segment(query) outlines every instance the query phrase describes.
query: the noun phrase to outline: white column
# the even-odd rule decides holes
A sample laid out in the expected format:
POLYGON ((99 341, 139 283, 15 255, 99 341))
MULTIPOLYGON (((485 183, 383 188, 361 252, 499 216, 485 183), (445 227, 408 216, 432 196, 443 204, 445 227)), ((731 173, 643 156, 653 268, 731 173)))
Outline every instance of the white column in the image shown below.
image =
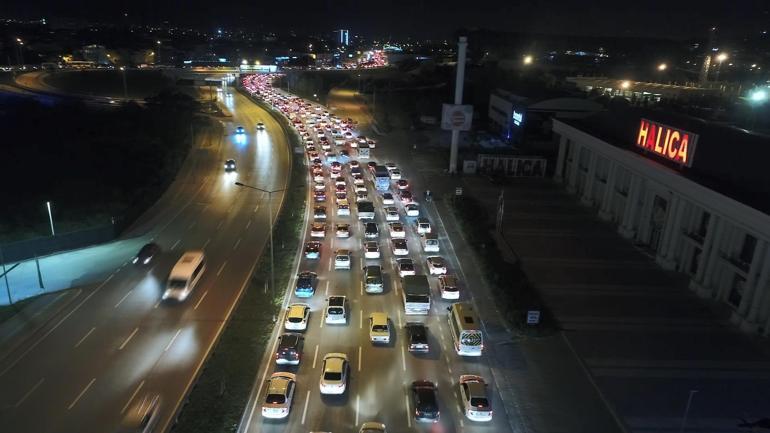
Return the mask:
POLYGON ((704 250, 705 260, 701 265, 704 268, 702 278, 691 283, 691 288, 695 289, 698 296, 708 297, 712 291, 711 283, 719 258, 719 254, 723 246, 728 243, 727 236, 727 222, 720 217, 716 225, 716 229, 713 236, 713 240, 709 248, 704 250))
POLYGON ((571 146, 573 153, 572 152, 571 170, 568 181, 567 186, 567 191, 573 194, 576 190, 576 186, 579 170, 580 172, 580 157, 582 149, 582 146, 576 142, 573 146, 571 146))
POLYGON ((636 232, 636 236, 635 237, 637 241, 642 241, 649 237, 650 227, 650 222, 652 215, 652 207, 656 194, 649 188, 643 191, 642 199, 643 201, 640 213, 640 217, 636 232))
POLYGON ((617 164, 611 161, 610 162, 609 170, 601 205, 598 216, 604 220, 610 220, 612 217, 611 209, 616 195, 615 189, 617 164))
POLYGON ((765 312, 765 314, 770 307, 770 286, 767 285, 770 283, 770 251, 766 251, 762 267, 758 277, 755 290, 757 291, 756 298, 749 308, 749 312, 747 316, 747 322, 754 323, 761 319, 760 313, 765 312))
POLYGON ((619 233, 626 238, 632 238, 636 232, 633 226, 633 221, 636 213, 641 187, 641 178, 637 175, 633 173, 630 173, 631 178, 630 182, 629 191, 623 214, 622 223, 619 229, 619 233))
POLYGON ((758 281, 758 276, 764 264, 765 258, 765 253, 767 249, 767 242, 760 239, 754 253, 749 269, 743 295, 737 311, 741 317, 745 317, 755 299, 756 289, 758 281))
POLYGON ((563 182, 563 178, 562 174, 564 169, 564 165, 568 148, 567 143, 567 137, 563 135, 560 138, 554 178, 558 182, 563 182))
POLYGON ((682 198, 675 194, 672 199, 673 205, 671 212, 667 218, 667 224, 669 219, 672 223, 667 225, 664 235, 664 240, 656 260, 660 265, 666 269, 673 270, 676 266, 676 252, 677 242, 681 233, 681 225, 687 202, 682 198))
POLYGON ((701 257, 699 261, 698 268, 692 281, 698 282, 702 281, 706 270, 709 257, 715 244, 715 240, 717 237, 716 231, 722 227, 719 223, 721 219, 718 215, 711 214, 711 216, 702 248, 701 257))
POLYGON ((581 203, 585 205, 589 206, 593 204, 593 189, 596 182, 596 167, 598 163, 598 157, 595 152, 591 152, 590 157, 588 170, 586 178, 586 184, 581 199, 581 203))

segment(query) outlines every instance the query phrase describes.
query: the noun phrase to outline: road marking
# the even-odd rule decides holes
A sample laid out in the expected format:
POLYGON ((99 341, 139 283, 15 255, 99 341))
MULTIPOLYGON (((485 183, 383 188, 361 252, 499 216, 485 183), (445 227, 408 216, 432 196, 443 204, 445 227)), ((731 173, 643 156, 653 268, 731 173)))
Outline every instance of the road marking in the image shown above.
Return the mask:
POLYGON ((118 350, 122 350, 133 337, 138 331, 138 327, 136 327, 133 331, 121 345, 118 349, 118 350))
POLYGON ((364 291, 363 290, 363 282, 362 280, 359 284, 360 291, 360 295, 363 296, 364 291))
POLYGON ((358 372, 362 371, 361 370, 362 360, 362 348, 363 347, 359 346, 358 351, 358 372))
POLYGON ((222 271, 225 267, 227 263, 227 261, 225 261, 221 266, 217 272, 216 275, 218 276, 220 275, 222 271))
POLYGON ((157 309, 161 302, 161 300, 160 300, 154 305, 153 309, 157 309))
POLYGON ((308 408, 309 399, 310 395, 310 390, 308 390, 306 396, 306 398, 302 416, 301 423, 303 425, 305 424, 306 416, 308 408))
POLYGON ((255 213, 257 212, 259 208, 259 204, 257 204, 254 209, 253 212, 255 213))
POLYGON ((324 326, 325 318, 322 317, 321 321, 320 319, 320 328, 323 328, 324 326))
POLYGON ((130 290, 120 299, 120 301, 116 304, 115 304, 114 308, 117 309, 120 304, 130 295, 133 290, 134 289, 130 290))
POLYGON ((182 329, 181 328, 177 330, 177 331, 164 349, 164 352, 169 351, 167 350, 171 347, 175 340, 181 332, 182 329))
POLYGON ((411 428, 412 423, 411 422, 411 414, 409 404, 409 399, 408 395, 406 395, 404 396, 405 400, 405 404, 407 416, 408 427, 411 428))
POLYGON ((332 262, 333 264, 334 259, 332 256, 327 267, 327 271, 330 272, 332 267, 332 262))
POLYGON ((326 282, 325 289, 325 295, 328 295, 329 285, 330 285, 330 281, 327 280, 326 282))
POLYGON ((405 354, 405 353, 403 345, 401 346, 402 362, 402 370, 405 371, 406 371, 405 354))
POLYGON ((221 219, 216 228, 218 230, 220 230, 222 226, 223 225, 225 220, 223 219, 222 221, 221 219))
POLYGON ((201 297, 197 303, 195 304, 194 309, 194 310, 198 310, 197 309, 202 302, 206 296, 208 292, 207 290, 206 290, 201 297))
POLYGON ((18 400, 14 406, 16 408, 18 408, 35 390, 44 382, 44 378, 41 378, 33 387, 18 400))
POLYGON ((239 238, 236 242, 233 248, 233 250, 236 250, 238 247, 241 241, 241 238, 239 238))
POLYGON ((360 310, 359 313, 360 322, 359 329, 362 329, 363 325, 363 310, 360 310))
POLYGON ((86 338, 91 335, 91 334, 95 329, 95 327, 92 327, 76 344, 74 347, 75 348, 79 347, 86 338))
POLYGON ((176 246, 180 243, 181 239, 178 240, 174 243, 170 249, 170 250, 174 250, 176 246))
POLYGON ((402 318, 401 314, 400 309, 395 310, 397 311, 398 324, 399 328, 403 327, 402 322, 402 318))
POLYGON ((317 358, 319 349, 319 345, 316 345, 313 359, 312 369, 315 369, 316 365, 317 358))
POLYGON ((68 407, 67 410, 71 410, 76 404, 79 400, 87 391, 92 385, 95 381, 97 379, 93 378, 92 378, 90 382, 86 386, 77 396, 68 407))
POLYGON ((211 239, 210 237, 204 244, 202 248, 203 249, 205 249, 208 244, 210 243, 211 239))
POLYGON ((197 221, 193 221, 188 227, 188 230, 194 228, 194 225, 195 227, 197 221))
POLYGON ((247 223, 245 227, 246 230, 248 230, 252 222, 251 218, 247 223))
POLYGON ((444 353, 444 357, 446 364, 447 362, 447 366, 449 363, 449 359, 447 355, 445 354, 444 353))
MULTIPOLYGON (((459 419, 460 427, 463 428, 464 428, 464 421, 461 417, 461 419, 459 419)), ((462 413, 461 414, 462 416, 462 413)))
POLYGON ((360 401, 360 397, 358 394, 356 397, 355 422, 354 425, 357 426, 358 426, 359 422, 359 413, 360 401))
POLYGON ((138 393, 143 386, 145 382, 143 379, 138 386, 132 394, 122 409, 120 413, 121 414, 123 414, 130 404, 131 402, 138 393))

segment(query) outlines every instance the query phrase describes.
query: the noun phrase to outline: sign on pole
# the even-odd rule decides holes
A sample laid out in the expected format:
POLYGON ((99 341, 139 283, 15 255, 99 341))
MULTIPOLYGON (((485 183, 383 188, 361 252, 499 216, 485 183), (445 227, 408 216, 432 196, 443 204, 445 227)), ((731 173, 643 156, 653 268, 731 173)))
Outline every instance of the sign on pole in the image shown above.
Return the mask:
POLYGON ((473 110, 473 105, 468 105, 443 104, 442 111, 442 116, 441 127, 445 130, 454 130, 467 131, 471 129, 473 110))
POLYGON ((455 191, 455 195, 458 196, 462 196, 463 194, 463 188, 461 187, 456 187, 455 191))
POLYGON ((539 324, 540 318, 540 313, 542 313, 538 310, 531 310, 527 312, 527 324, 530 325, 534 325, 539 324))

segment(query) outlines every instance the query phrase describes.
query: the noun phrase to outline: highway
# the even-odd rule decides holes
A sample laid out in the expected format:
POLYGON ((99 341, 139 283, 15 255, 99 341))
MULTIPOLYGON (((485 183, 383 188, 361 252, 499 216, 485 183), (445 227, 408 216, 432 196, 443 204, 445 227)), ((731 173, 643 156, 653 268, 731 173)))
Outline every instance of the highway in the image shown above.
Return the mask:
MULTIPOLYGON (((291 289, 287 293, 288 303, 308 303, 312 310, 305 336, 304 353, 299 367, 276 365, 272 357, 277 343, 276 335, 284 332, 281 317, 273 336, 273 346, 260 369, 254 391, 239 431, 248 433, 299 432, 357 432, 362 423, 372 420, 386 424, 388 432, 424 431, 439 432, 503 432, 512 431, 485 357, 460 357, 454 351, 446 311, 451 302, 441 299, 437 286, 437 277, 429 276, 432 288, 432 304, 429 316, 405 316, 400 291, 400 280, 390 245, 391 240, 386 223, 381 193, 375 190, 366 166, 367 161, 392 162, 402 168, 417 201, 422 202, 421 179, 411 179, 408 157, 378 146, 372 152, 372 158, 360 160, 366 181, 369 198, 374 202, 376 211, 375 221, 379 228, 380 259, 364 259, 362 247, 364 241, 363 224, 358 221, 350 169, 346 163, 342 169, 351 203, 351 216, 336 216, 334 201, 334 182, 329 180, 329 165, 325 163, 324 172, 327 200, 327 228, 319 260, 309 260, 302 256, 299 262, 298 271, 310 270, 318 274, 316 292, 312 298, 297 298, 291 289), (265 380, 273 371, 289 371, 297 374, 297 386, 289 418, 278 420, 262 418, 261 409, 265 396, 265 380), (458 381, 460 374, 478 374, 486 379, 494 413, 493 421, 484 423, 467 420, 461 411, 458 381), (348 388, 342 396, 321 395, 319 389, 323 355, 333 352, 347 353, 351 368, 348 388), (438 424, 416 423, 409 391, 410 384, 417 379, 427 379, 437 384, 441 417, 438 424), (408 321, 421 321, 429 328, 430 352, 424 355, 408 352, 404 325, 408 321), (390 344, 375 346, 370 341, 367 327, 369 314, 377 311, 388 313, 392 328, 390 344), (350 300, 350 311, 346 325, 324 324, 323 313, 328 295, 344 295, 350 300), (384 294, 365 294, 362 283, 364 264, 382 264, 384 275, 384 294), (352 250, 351 270, 334 270, 334 253, 338 249, 352 250), (351 238, 336 238, 333 226, 337 223, 348 223, 351 227, 351 238)), ((405 226, 410 258, 415 262, 417 275, 428 275, 426 261, 427 255, 440 255, 447 260, 450 274, 461 275, 452 247, 435 214, 435 206, 421 203, 422 216, 427 216, 440 239, 441 252, 425 254, 422 250, 419 238, 413 227, 415 218, 405 216, 403 205, 397 200, 395 184, 391 184, 401 221, 405 226)), ((468 300, 472 294, 461 280, 461 300, 468 300)), ((307 219, 313 221, 312 205, 307 219)), ((314 240, 307 231, 305 241, 314 240)), ((356 160, 356 150, 352 148, 351 154, 356 160)))
MULTIPOLYGON (((290 157, 287 140, 279 124, 266 112, 233 90, 223 101, 233 117, 223 122, 223 134, 211 132, 196 138, 196 143, 176 180, 158 203, 137 222, 127 235, 158 243, 163 251, 145 268, 129 263, 137 250, 125 251, 126 262, 99 285, 85 288, 65 310, 25 344, 0 358, 0 430, 10 432, 110 432, 116 430, 129 404, 147 394, 159 393, 161 397, 159 432, 168 426, 243 290, 259 256, 266 247, 268 232, 268 195, 234 186, 236 180, 267 189, 282 189, 288 178, 290 157), (185 302, 180 304, 159 302, 169 271, 184 251, 190 249, 204 249, 207 259, 207 267, 198 285, 185 302), (238 173, 224 174, 223 162, 233 157, 238 163, 238 173), (266 131, 256 131, 257 121, 266 124, 266 131), (244 126, 246 134, 234 134, 237 125, 244 126)), ((283 198, 282 194, 273 194, 273 211, 277 213, 283 198)))

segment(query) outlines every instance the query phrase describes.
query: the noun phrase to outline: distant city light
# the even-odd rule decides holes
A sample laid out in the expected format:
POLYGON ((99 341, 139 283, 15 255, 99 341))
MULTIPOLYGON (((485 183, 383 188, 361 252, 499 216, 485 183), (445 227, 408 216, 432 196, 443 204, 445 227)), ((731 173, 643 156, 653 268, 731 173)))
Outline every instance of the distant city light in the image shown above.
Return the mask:
POLYGON ((242 65, 247 65, 248 63, 249 62, 245 59, 244 58, 241 62, 242 65))
POLYGON ((525 55, 523 58, 523 63, 526 65, 528 65, 532 63, 533 61, 533 57, 530 55, 525 55))
POLYGON ((665 71, 667 69, 667 65, 666 63, 662 63, 658 65, 657 69, 660 71, 665 71))
POLYGON ((626 89, 628 89, 629 88, 631 84, 630 81, 626 80, 621 83, 621 88, 626 89))
POLYGON ((716 60, 721 63, 722 62, 724 62, 728 57, 726 53, 721 53, 716 56, 716 60))

